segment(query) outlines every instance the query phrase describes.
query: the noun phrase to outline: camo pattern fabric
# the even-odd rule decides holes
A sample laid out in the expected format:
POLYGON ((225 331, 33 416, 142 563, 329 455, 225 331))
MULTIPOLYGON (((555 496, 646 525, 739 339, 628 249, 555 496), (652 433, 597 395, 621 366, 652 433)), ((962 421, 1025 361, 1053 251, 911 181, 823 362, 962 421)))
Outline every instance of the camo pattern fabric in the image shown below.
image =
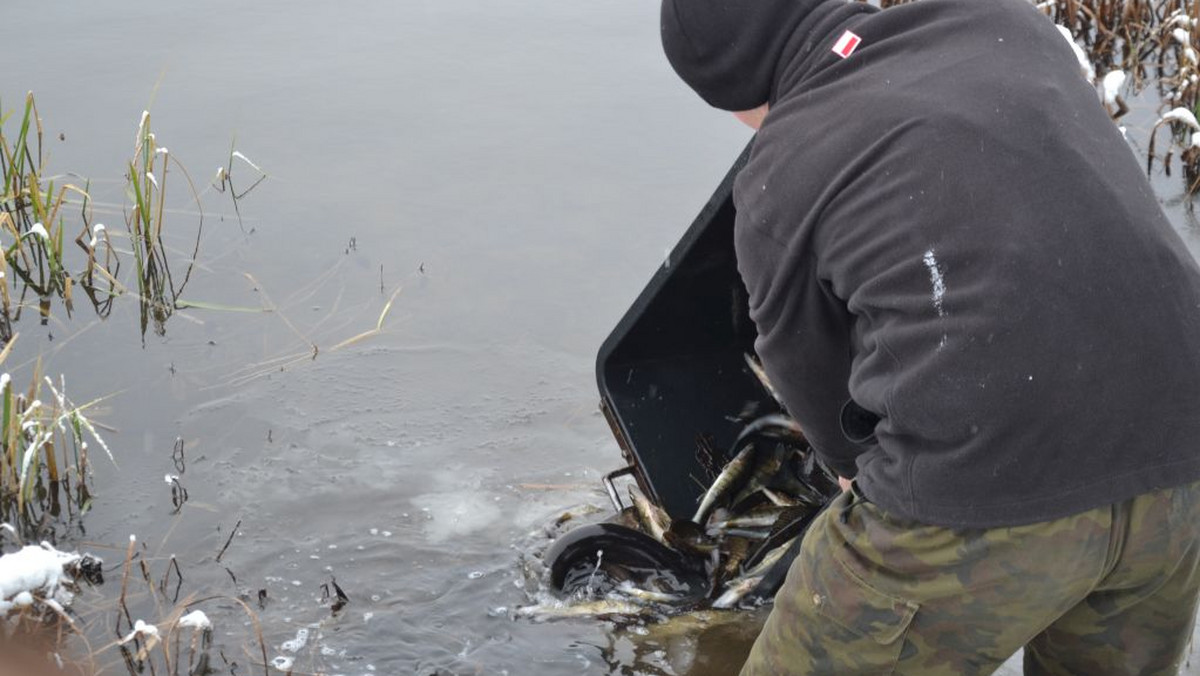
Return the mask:
POLYGON ((1058 520, 1007 528, 964 530, 930 526, 889 515, 855 490, 841 494, 813 524, 741 672, 743 676, 794 674, 903 674, 928 676, 990 673, 1024 645, 1026 674, 1107 676, 1176 674, 1192 632, 1200 583, 1200 488, 1199 484, 1163 490, 1058 520))

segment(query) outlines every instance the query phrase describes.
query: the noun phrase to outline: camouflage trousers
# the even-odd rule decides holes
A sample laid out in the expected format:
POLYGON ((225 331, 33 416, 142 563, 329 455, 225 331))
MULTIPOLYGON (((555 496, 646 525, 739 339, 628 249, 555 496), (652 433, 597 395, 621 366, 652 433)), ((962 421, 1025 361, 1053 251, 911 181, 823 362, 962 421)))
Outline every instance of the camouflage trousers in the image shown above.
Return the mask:
POLYGON ((1131 500, 1053 521, 1009 528, 966 530, 930 526, 889 515, 855 491, 841 494, 813 524, 741 673, 745 676, 789 674, 917 674, 928 676, 990 673, 1023 646, 1025 673, 1059 675, 1176 674, 1191 636, 1200 585, 1200 485, 1151 492, 1131 500))

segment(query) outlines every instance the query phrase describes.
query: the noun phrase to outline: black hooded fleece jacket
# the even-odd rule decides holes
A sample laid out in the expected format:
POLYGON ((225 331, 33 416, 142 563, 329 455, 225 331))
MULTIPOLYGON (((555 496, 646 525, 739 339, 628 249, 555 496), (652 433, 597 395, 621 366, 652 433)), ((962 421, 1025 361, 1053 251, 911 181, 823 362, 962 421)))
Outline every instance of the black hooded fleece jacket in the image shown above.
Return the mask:
POLYGON ((820 457, 885 510, 925 523, 956 527, 994 527, 1048 520, 1200 479, 1200 270, 1163 214, 1135 154, 1103 110, 1062 34, 1025 0, 925 0, 880 11, 864 4, 820 1, 794 30, 773 67, 767 69, 771 108, 735 186, 737 256, 758 331, 757 349, 787 408, 802 424, 820 457), (850 400, 880 418, 869 441, 851 442, 841 429, 839 414, 850 400), (848 29, 862 39, 846 59, 832 50, 848 29))

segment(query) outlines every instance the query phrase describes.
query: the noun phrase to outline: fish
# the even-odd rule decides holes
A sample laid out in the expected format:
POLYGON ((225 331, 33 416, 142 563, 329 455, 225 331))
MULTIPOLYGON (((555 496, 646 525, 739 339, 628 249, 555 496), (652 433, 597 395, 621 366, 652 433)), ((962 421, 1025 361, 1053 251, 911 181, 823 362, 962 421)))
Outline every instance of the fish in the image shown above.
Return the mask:
POLYGON ((738 437, 739 441, 745 438, 761 435, 776 439, 785 440, 807 444, 807 440, 799 423, 788 415, 775 413, 762 416, 749 423, 741 432, 738 437))
POLYGON ((768 528, 774 525, 782 510, 777 509, 772 511, 754 514, 746 514, 739 516, 726 519, 712 524, 711 528, 718 531, 730 529, 749 528, 768 528))
POLYGON ((796 538, 794 537, 782 545, 774 547, 761 557, 759 561, 753 565, 753 567, 743 572, 743 576, 748 577, 762 577, 778 562, 782 559, 784 555, 794 542, 796 538))
POLYGON ((713 589, 713 594, 724 586, 727 581, 735 577, 751 548, 751 542, 744 538, 730 538, 725 540, 721 552, 721 559, 720 564, 714 572, 713 589))
POLYGON ((670 526, 670 520, 663 510, 654 504, 639 492, 634 490, 633 486, 629 486, 628 492, 639 522, 646 531, 656 540, 662 543, 666 544, 665 533, 670 526))
POLYGON ((636 617, 655 613, 655 609, 647 605, 633 602, 625 598, 610 598, 606 597, 598 600, 578 602, 554 601, 519 607, 514 612, 514 617, 532 620, 538 622, 558 619, 581 618, 591 618, 636 617))
POLYGON ((675 550, 688 553, 697 556, 706 556, 715 551, 718 545, 717 541, 709 536, 704 530, 694 522, 682 519, 675 519, 671 524, 669 528, 664 534, 665 544, 675 550))
POLYGON ((829 499, 829 495, 823 495, 822 491, 811 485, 801 478, 790 472, 780 472, 776 476, 771 488, 784 495, 790 500, 797 504, 818 507, 823 504, 829 499))
POLYGON ((746 353, 744 356, 745 361, 749 369, 772 398, 783 408, 782 399, 768 377, 765 371, 755 356, 746 353))
POLYGON ((726 587, 723 593, 712 603, 711 607, 717 609, 729 609, 736 606, 749 594, 757 587, 762 578, 760 577, 742 577, 726 587))
POLYGON ((730 502, 736 506, 763 489, 768 487, 783 466, 785 457, 787 453, 787 447, 776 442, 770 452, 760 457, 751 471, 745 485, 730 502))
POLYGON ((691 521, 695 524, 703 526, 712 510, 717 506, 719 500, 730 494, 739 487, 746 478, 747 470, 752 466, 756 447, 751 443, 746 443, 730 462, 724 467, 705 493, 697 510, 691 521))
POLYGON ((782 494, 769 488, 763 488, 761 492, 772 504, 778 507, 791 507, 800 504, 798 500, 782 494))
POLYGON ((761 490, 787 459, 789 450, 795 451, 787 444, 775 443, 760 463, 759 458, 762 441, 759 437, 797 443, 806 443, 800 426, 790 417, 780 414, 769 414, 752 421, 743 429, 734 443, 730 453, 734 457, 725 466, 704 494, 691 522, 704 526, 714 508, 729 495, 739 495, 739 489, 749 481, 755 490, 761 490))
POLYGON ((751 540, 764 540, 769 537, 770 533, 764 530, 744 529, 736 528, 726 529, 723 534, 726 536, 751 540))
POLYGON ((624 581, 617 585, 615 592, 622 594, 636 600, 649 603, 675 604, 686 599, 683 595, 659 591, 636 586, 631 581, 624 581))
POLYGON ((800 535, 805 532, 820 510, 801 507, 796 507, 785 511, 777 522, 772 528, 769 537, 746 559, 746 566, 753 567, 760 561, 774 551, 785 549, 800 535))

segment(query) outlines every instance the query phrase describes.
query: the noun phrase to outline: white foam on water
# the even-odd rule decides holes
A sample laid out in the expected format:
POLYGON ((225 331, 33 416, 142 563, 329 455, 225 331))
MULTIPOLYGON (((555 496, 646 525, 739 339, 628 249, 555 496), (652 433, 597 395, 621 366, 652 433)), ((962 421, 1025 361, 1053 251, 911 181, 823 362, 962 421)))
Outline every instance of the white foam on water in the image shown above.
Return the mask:
POLYGON ((499 521, 501 517, 501 510, 494 502, 474 491, 436 493, 413 497, 412 502, 430 517, 422 524, 429 543, 440 543, 483 530, 499 521))

